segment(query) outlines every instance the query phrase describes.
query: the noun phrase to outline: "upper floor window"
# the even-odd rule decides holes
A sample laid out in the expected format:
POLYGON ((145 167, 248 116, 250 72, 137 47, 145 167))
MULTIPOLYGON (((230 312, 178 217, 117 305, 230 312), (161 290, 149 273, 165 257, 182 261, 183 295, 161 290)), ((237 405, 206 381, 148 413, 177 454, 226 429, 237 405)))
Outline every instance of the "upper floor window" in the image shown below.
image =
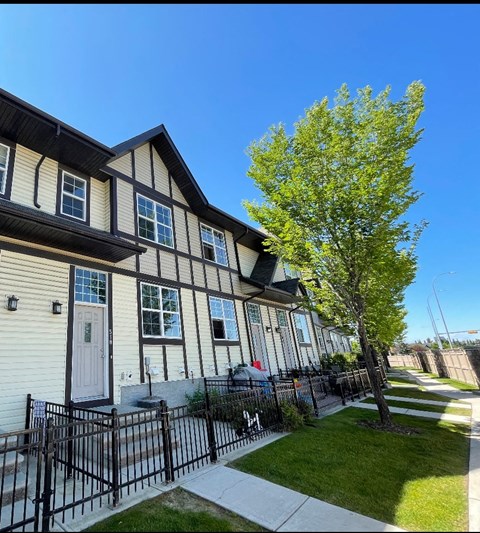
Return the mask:
POLYGON ((86 222, 86 207, 87 185, 87 181, 83 179, 64 172, 62 174, 61 214, 81 220, 86 222))
POLYGON ((234 301, 215 297, 209 297, 210 309, 214 339, 219 340, 238 340, 238 334, 234 306, 234 301))
POLYGON ((0 143, 0 194, 5 194, 8 167, 10 151, 9 147, 8 147, 0 143))
POLYGON ((137 195, 138 221, 138 228, 139 236, 154 242, 173 248, 173 235, 172 214, 171 209, 163 205, 148 199, 140 195, 137 195))
POLYGON ((288 263, 283 263, 285 274, 286 279, 295 279, 300 277, 297 271, 291 267, 288 263))
POLYGON ((201 233, 203 253, 205 259, 227 266, 228 264, 226 248, 225 237, 223 233, 201 223, 201 233))
POLYGON ((141 283, 142 311, 143 335, 153 337, 182 338, 181 330, 180 313, 178 290, 144 283, 141 283))
POLYGON ((310 343, 310 337, 306 320, 306 316, 303 314, 294 313, 294 318, 297 335, 298 341, 301 343, 310 343))

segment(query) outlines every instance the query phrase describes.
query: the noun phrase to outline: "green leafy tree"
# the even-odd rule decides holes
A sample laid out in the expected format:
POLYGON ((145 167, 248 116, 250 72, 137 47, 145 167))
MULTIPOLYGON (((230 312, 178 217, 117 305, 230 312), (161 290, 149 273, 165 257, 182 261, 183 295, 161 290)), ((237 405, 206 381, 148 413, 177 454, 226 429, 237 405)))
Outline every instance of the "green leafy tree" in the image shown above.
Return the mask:
POLYGON ((284 125, 273 126, 259 141, 254 141, 247 150, 252 161, 248 173, 262 193, 263 202, 243 202, 251 218, 259 222, 269 236, 265 247, 301 273, 305 280, 305 284, 315 295, 321 314, 333 318, 337 324, 353 324, 359 340, 382 423, 392 426, 392 420, 375 369, 372 349, 376 343, 391 341, 392 335, 386 321, 393 317, 401 322, 405 289, 414 279, 416 268, 415 246, 425 223, 411 226, 405 219, 406 210, 421 197, 412 187, 413 165, 409 163, 409 152, 420 139, 421 131, 415 127, 423 109, 424 86, 419 82, 413 82, 398 102, 391 102, 389 86, 374 97, 369 86, 359 90, 353 98, 345 84, 339 89, 334 106, 330 107, 327 98, 315 103, 295 125, 294 133, 288 135, 284 125))

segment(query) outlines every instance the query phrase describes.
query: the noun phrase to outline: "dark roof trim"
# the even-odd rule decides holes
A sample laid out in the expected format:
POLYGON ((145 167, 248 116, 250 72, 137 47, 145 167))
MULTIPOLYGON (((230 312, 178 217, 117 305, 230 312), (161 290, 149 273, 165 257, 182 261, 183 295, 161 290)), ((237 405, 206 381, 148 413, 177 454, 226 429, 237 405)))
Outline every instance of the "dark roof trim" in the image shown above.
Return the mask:
POLYGON ((110 157, 114 156, 115 153, 112 149, 89 136, 48 114, 8 92, 0 88, 0 99, 7 101, 12 106, 22 111, 31 115, 39 120, 46 122, 56 129, 59 124, 62 129, 62 132, 77 138, 79 140, 94 147, 98 150, 104 152, 104 154, 110 157))
POLYGON ((134 244, 105 232, 81 225, 74 222, 45 213, 28 207, 22 206, 0 199, 0 235, 22 240, 116 263, 133 255, 146 252, 146 248, 134 244))
POLYGON ((299 301, 300 298, 295 294, 285 290, 279 288, 272 285, 266 285, 261 283, 246 276, 240 275, 240 280, 253 286, 264 290, 264 292, 261 296, 265 298, 284 303, 291 303, 299 301))

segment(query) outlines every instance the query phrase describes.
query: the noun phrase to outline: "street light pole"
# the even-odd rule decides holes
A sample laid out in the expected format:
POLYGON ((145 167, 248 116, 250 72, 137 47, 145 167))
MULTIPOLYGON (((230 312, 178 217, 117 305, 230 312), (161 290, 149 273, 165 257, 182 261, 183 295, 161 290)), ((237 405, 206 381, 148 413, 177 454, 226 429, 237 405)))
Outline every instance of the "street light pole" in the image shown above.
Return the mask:
POLYGON ((443 347, 440 336, 438 332, 431 308, 429 303, 429 299, 432 295, 430 294, 427 299, 427 307, 431 321, 434 332, 436 336, 439 349, 442 351, 443 347))
POLYGON ((436 279, 437 278, 442 275, 451 274, 455 274, 455 272, 451 271, 450 272, 446 272, 439 274, 433 278, 432 283, 433 290, 441 316, 443 323, 445 327, 445 331, 447 335, 451 349, 453 349, 453 345, 451 339, 442 310, 440 304, 434 283, 436 279))

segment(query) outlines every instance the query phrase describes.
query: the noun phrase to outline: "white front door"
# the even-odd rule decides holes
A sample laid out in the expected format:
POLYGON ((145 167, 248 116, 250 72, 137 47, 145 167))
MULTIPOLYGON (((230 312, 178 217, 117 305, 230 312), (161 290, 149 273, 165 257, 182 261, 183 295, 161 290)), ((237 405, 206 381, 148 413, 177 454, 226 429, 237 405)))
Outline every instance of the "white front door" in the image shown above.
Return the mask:
POLYGON ((101 306, 84 305, 76 304, 74 316, 73 358, 72 371, 72 401, 84 401, 106 397, 105 372, 106 359, 105 354, 105 307, 101 306))

